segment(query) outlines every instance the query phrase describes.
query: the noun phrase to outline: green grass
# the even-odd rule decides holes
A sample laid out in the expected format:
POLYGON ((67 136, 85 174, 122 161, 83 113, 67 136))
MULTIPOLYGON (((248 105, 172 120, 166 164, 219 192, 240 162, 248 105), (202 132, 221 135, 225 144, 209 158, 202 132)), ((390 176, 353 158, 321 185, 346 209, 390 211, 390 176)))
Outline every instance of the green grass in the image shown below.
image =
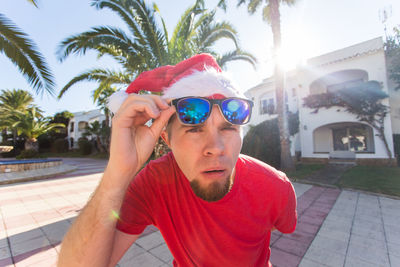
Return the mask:
POLYGON ((296 170, 291 172, 288 172, 286 173, 288 177, 292 180, 304 179, 306 177, 323 168, 324 168, 325 165, 323 164, 307 164, 301 163, 303 164, 297 164, 296 166, 296 170))
POLYGON ((400 197, 400 167, 387 167, 365 166, 357 166, 344 173, 344 174, 338 184, 340 187, 356 189, 389 195, 397 196, 400 197))

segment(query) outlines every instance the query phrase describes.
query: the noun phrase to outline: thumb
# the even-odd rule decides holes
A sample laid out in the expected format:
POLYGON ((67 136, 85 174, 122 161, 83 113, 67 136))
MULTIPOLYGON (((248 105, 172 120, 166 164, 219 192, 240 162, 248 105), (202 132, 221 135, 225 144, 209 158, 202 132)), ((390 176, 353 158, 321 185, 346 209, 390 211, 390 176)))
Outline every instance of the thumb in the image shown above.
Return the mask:
POLYGON ((158 138, 160 136, 163 129, 172 115, 175 113, 175 108, 176 107, 172 106, 167 109, 163 110, 162 109, 160 116, 156 119, 155 119, 150 127, 150 128, 154 135, 155 136, 158 138))

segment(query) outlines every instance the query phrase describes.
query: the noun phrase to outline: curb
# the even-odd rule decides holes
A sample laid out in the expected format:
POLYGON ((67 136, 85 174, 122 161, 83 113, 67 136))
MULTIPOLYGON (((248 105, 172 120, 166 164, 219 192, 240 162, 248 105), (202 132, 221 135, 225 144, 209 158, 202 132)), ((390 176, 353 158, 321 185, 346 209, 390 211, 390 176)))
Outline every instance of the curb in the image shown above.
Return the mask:
POLYGON ((0 185, 6 185, 18 183, 31 181, 42 180, 50 178, 54 178, 55 175, 65 174, 76 170, 79 168, 76 166, 72 166, 63 164, 59 166, 47 168, 18 172, 4 174, 0 174, 0 185), (42 173, 38 173, 38 171, 41 172, 42 173))
POLYGON ((320 183, 307 180, 291 180, 291 182, 294 182, 302 184, 306 184, 311 185, 324 187, 333 188, 341 190, 345 190, 357 192, 372 195, 382 197, 390 198, 398 200, 400 200, 400 197, 392 195, 388 195, 386 194, 367 191, 361 189, 357 189, 348 187, 344 187, 335 185, 329 184, 320 183))
POLYGON ((323 187, 334 188, 339 189, 343 189, 338 186, 330 184, 326 184, 313 181, 301 179, 296 179, 292 180, 290 179, 291 182, 296 182, 296 183, 312 185, 323 187))

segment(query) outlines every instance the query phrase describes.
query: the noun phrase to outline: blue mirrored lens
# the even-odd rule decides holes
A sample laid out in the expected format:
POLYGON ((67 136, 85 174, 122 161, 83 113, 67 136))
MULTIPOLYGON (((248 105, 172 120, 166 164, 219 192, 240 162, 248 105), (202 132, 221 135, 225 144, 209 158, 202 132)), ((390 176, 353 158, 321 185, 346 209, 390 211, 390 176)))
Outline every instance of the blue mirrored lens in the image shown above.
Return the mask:
POLYGON ((250 112, 251 108, 250 104, 246 101, 239 99, 228 99, 222 102, 222 110, 223 114, 228 121, 233 124, 237 124, 239 125, 244 124, 248 122, 250 118, 250 112))
POLYGON ((203 99, 195 98, 187 98, 179 101, 177 105, 178 109, 177 112, 181 121, 185 124, 200 124, 204 122, 208 117, 210 110, 210 103, 207 101, 203 99))

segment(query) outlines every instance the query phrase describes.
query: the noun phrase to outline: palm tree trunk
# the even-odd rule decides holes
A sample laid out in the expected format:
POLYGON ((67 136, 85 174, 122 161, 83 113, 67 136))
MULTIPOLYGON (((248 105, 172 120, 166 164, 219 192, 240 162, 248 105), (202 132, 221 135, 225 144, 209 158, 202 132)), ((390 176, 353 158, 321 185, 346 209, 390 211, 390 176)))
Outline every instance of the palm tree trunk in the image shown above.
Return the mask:
POLYGON ((7 128, 3 129, 1 135, 2 133, 2 142, 5 144, 7 144, 7 128))
POLYGON ((12 129, 13 137, 13 143, 14 149, 16 147, 17 143, 17 129, 12 129))
POLYGON ((97 146, 99 150, 99 152, 104 153, 105 151, 105 150, 101 141, 101 139, 99 135, 96 135, 96 140, 97 146))
POLYGON ((36 138, 26 138, 25 145, 24 144, 25 150, 34 150, 38 152, 39 150, 39 146, 36 138))
POLYGON ((281 34, 280 19, 279 4, 279 0, 270 0, 271 28, 272 28, 273 36, 275 58, 274 75, 275 87, 277 106, 278 120, 278 124, 280 136, 281 156, 281 169, 288 171, 290 170, 294 170, 295 168, 292 157, 291 158, 288 124, 286 113, 287 113, 285 102, 284 83, 284 72, 282 67, 277 60, 277 53, 281 47, 281 34))
MULTIPOLYGON (((107 131, 110 133, 109 135, 104 137, 105 141, 104 147, 106 152, 109 154, 110 150, 110 145, 111 131, 107 131)), ((105 127, 110 128, 110 112, 108 108, 106 108, 104 109, 105 117, 105 127)))

